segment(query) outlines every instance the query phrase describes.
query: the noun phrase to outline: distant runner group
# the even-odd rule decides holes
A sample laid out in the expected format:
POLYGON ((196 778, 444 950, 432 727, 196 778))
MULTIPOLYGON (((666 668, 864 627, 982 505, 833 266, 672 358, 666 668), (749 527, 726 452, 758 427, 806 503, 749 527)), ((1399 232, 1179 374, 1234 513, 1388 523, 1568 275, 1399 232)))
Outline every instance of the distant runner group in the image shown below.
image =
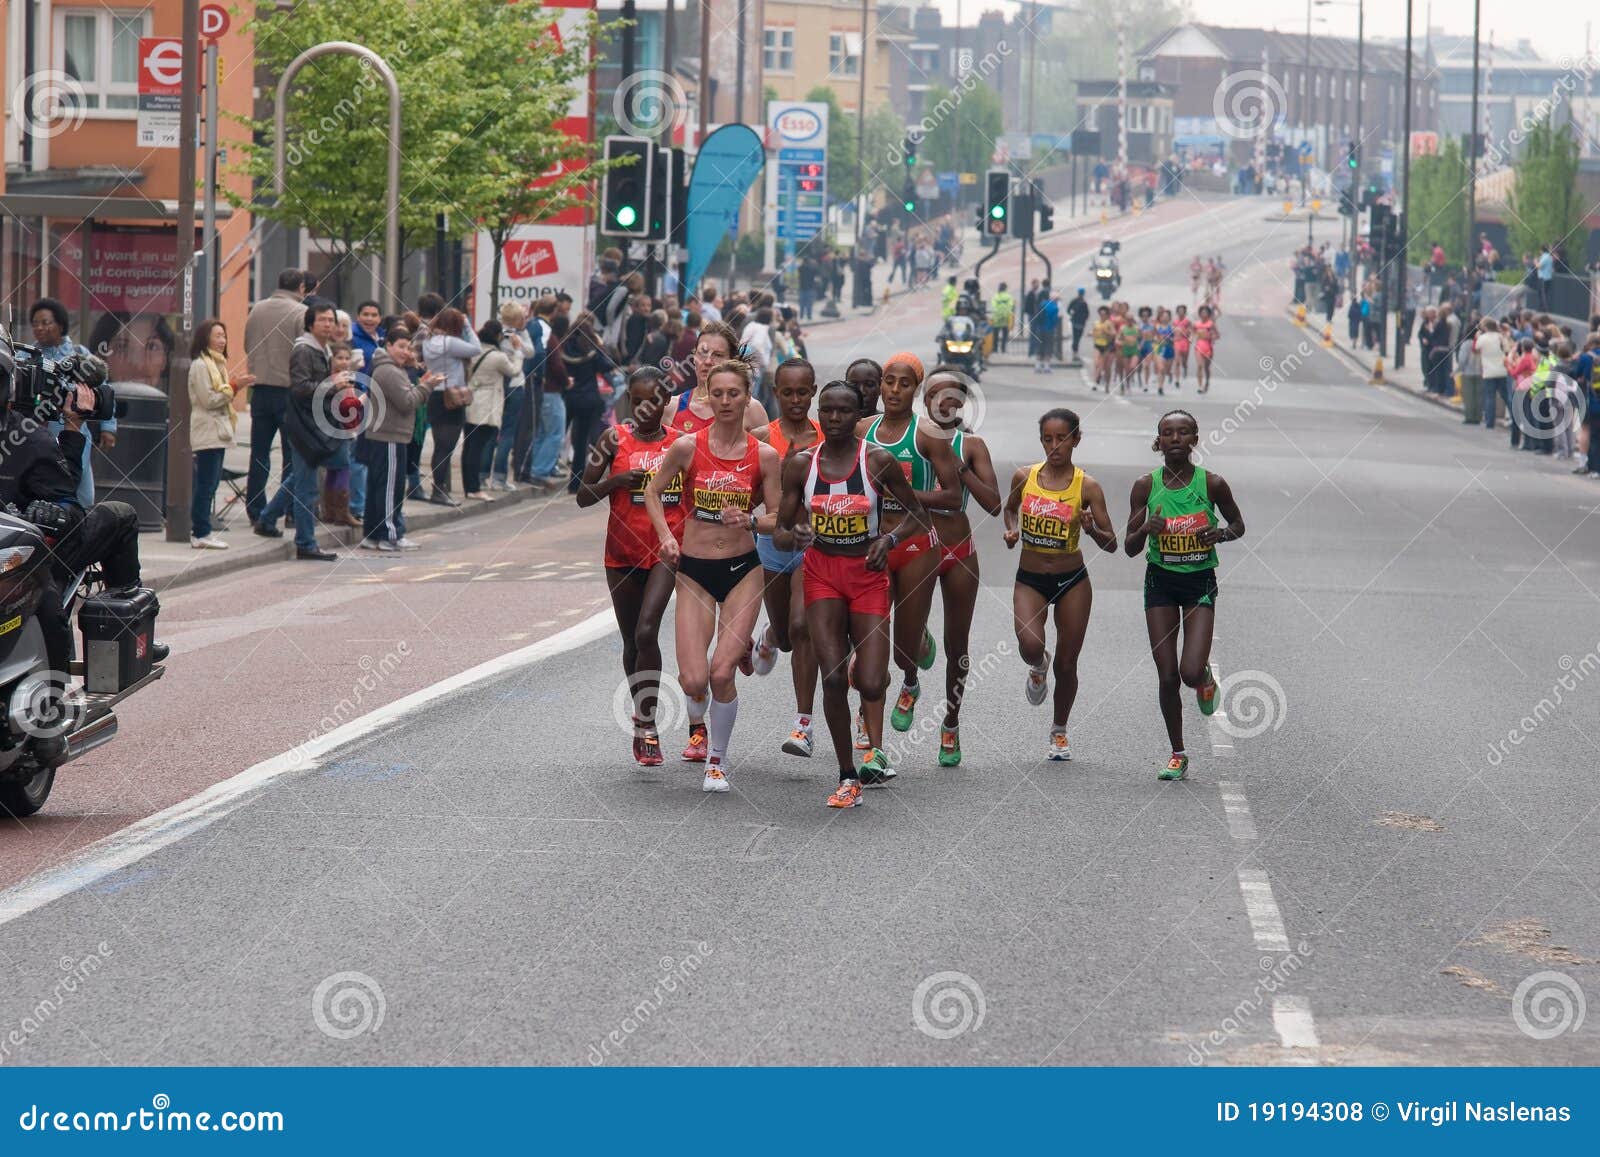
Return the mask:
MULTIPOLYGON (((1021 548, 1013 595, 1014 624, 1029 704, 1042 705, 1055 681, 1047 759, 1070 760, 1067 726, 1078 687, 1077 663, 1090 615, 1092 588, 1079 543, 1084 533, 1107 553, 1119 547, 1101 486, 1073 461, 1083 433, 1073 410, 1052 408, 1038 420, 1043 460, 1017 470, 1002 489, 984 439, 962 426, 969 379, 947 366, 927 373, 916 356, 900 352, 881 365, 863 358, 819 390, 811 363, 791 358, 775 374, 779 416, 772 421, 751 398, 751 374, 730 328, 706 324, 680 384, 655 366, 635 370, 627 384, 633 419, 602 434, 586 465, 577 499, 581 506, 609 502, 604 561, 633 702, 633 756, 644 767, 665 762, 656 720, 661 666, 660 624, 674 592, 678 680, 688 706, 688 740, 681 759, 704 764, 704 791, 730 790, 729 746, 739 711, 738 677, 770 674, 780 653, 790 654, 796 714, 783 752, 812 756, 817 684, 839 774, 827 806, 846 809, 861 804, 863 786, 883 786, 896 776, 882 742, 891 662, 902 678, 888 719, 895 731, 908 732, 938 647, 927 625, 935 592, 942 598, 946 679, 937 763, 948 768, 961 763, 960 716, 970 664, 969 635, 979 590, 979 564, 968 509, 971 502, 1003 521, 1007 548, 1021 548), (1057 630, 1053 655, 1046 634, 1052 616, 1057 630)), ((1217 594, 1215 545, 1243 537, 1243 519, 1226 481, 1191 461, 1200 430, 1186 410, 1161 416, 1154 445, 1164 464, 1134 484, 1123 546, 1130 557, 1146 552, 1145 615, 1172 755, 1159 777, 1180 780, 1187 772, 1179 688, 1195 688, 1201 712, 1213 712, 1219 688, 1208 665, 1217 594)))

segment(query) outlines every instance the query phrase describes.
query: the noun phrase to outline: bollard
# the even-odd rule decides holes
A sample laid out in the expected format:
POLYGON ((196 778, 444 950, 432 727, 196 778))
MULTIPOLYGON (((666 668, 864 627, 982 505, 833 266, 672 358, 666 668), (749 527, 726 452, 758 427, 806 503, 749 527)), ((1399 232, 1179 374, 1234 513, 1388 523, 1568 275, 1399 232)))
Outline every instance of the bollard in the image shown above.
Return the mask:
POLYGON ((891 298, 891 292, 889 286, 886 284, 883 289, 881 300, 883 305, 889 305, 891 298))
POLYGON ((1292 216, 1293 210, 1293 203, 1288 200, 1283 200, 1282 205, 1283 214, 1286 218, 1292 216))
POLYGON ((1383 359, 1380 354, 1375 360, 1369 384, 1377 385, 1382 384, 1386 384, 1383 371, 1383 359))
POLYGON ((1334 344, 1332 324, 1326 324, 1323 329, 1322 334, 1322 344, 1323 348, 1333 348, 1334 344))
POLYGON ((1305 326, 1307 314, 1306 306, 1303 303, 1296 306, 1294 320, 1296 325, 1301 327, 1305 326))

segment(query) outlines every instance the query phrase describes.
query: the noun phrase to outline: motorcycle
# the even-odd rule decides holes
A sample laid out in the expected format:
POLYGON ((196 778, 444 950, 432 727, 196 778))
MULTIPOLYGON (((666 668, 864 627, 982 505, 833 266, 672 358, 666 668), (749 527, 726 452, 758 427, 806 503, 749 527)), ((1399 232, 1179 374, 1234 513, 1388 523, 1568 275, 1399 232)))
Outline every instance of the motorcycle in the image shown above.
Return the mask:
POLYGON ((1094 274, 1097 288, 1103 300, 1109 301, 1121 285, 1120 269, 1118 259, 1121 243, 1112 239, 1103 242, 1099 251, 1091 261, 1090 267, 1094 274))
POLYGON ((0 812, 20 819, 37 813, 48 799, 58 768, 113 740, 119 728, 114 706, 164 676, 165 667, 153 661, 154 623, 160 606, 154 592, 143 588, 124 594, 106 593, 97 568, 91 567, 69 578, 60 594, 50 582, 48 540, 37 526, 9 513, 0 513, 0 718, 0 812), (61 598, 65 621, 78 626, 85 640, 81 659, 74 633, 67 672, 52 671, 37 608, 44 598, 61 598))
POLYGON ((936 362, 959 367, 976 379, 980 376, 983 368, 978 328, 972 318, 962 315, 955 315, 947 319, 938 337, 938 353, 936 362))

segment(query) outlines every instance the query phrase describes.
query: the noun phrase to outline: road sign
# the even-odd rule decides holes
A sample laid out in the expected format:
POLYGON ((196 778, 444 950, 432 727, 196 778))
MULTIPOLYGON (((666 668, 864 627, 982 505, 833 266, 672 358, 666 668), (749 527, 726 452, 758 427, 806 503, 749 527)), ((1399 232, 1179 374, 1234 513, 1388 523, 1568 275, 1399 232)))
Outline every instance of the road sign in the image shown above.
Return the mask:
POLYGON ((215 4, 208 4, 200 7, 200 34, 202 39, 217 40, 229 30, 231 18, 226 8, 215 4))
POLYGON ((1301 142, 1298 148, 1298 152, 1302 160, 1308 161, 1312 158, 1313 148, 1311 142, 1301 142))
POLYGON ((916 194, 919 199, 925 201, 936 200, 939 195, 941 183, 932 171, 924 171, 916 181, 916 194))
POLYGON ((138 52, 137 143, 140 148, 179 148, 182 72, 182 41, 177 38, 140 38, 138 52))

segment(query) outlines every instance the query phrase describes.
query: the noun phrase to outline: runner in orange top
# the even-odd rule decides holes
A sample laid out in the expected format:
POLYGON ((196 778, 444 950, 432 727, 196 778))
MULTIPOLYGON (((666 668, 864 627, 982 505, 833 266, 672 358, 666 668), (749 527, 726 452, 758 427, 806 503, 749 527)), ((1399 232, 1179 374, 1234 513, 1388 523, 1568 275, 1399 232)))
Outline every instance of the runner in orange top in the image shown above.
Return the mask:
MULTIPOLYGON (((817 670, 806 627, 801 568, 805 550, 780 551, 771 536, 757 534, 756 545, 766 577, 764 599, 767 615, 766 625, 757 634, 753 664, 755 675, 764 676, 772 671, 779 651, 792 653, 791 667, 796 699, 796 715, 792 730, 781 746, 784 753, 809 758, 813 749, 813 723, 817 670)), ((809 415, 816 388, 814 367, 802 358, 792 358, 782 363, 776 371, 774 392, 781 415, 754 435, 778 452, 780 462, 821 441, 821 427, 809 415)))
MULTIPOLYGON (((604 553, 607 582, 623 643, 623 663, 633 701, 633 756, 643 766, 658 766, 663 760, 655 719, 662 659, 659 641, 659 625, 676 583, 676 567, 663 561, 644 503, 644 491, 678 434, 662 427, 662 416, 672 399, 664 373, 648 365, 633 371, 627 387, 633 415, 631 423, 603 430, 587 462, 577 494, 578 506, 589 507, 609 498, 610 507, 604 553)), ((681 539, 685 511, 680 486, 662 497, 668 526, 681 539)))
POLYGON ((772 533, 780 498, 777 452, 755 439, 744 427, 745 407, 750 400, 751 370, 745 362, 728 359, 709 373, 707 395, 714 412, 712 426, 674 441, 645 492, 645 502, 663 559, 677 564, 676 654, 680 685, 689 701, 705 701, 708 695, 705 792, 729 791, 725 755, 738 712, 735 672, 752 673, 752 635, 761 606, 764 579, 752 532, 772 533), (666 517, 665 498, 679 484, 688 509, 680 541, 666 517))

